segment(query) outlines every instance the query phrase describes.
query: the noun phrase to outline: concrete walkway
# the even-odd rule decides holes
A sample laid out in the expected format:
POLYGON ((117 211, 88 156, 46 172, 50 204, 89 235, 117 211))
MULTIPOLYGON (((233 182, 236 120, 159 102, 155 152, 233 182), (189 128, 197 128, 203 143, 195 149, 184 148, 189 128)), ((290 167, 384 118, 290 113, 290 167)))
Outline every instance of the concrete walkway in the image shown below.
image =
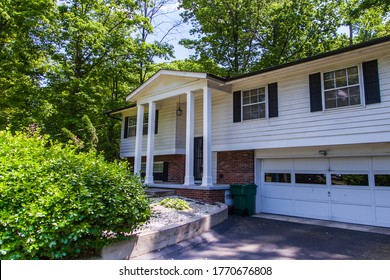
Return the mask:
POLYGON ((244 260, 252 260, 261 259, 265 260, 286 259, 311 260, 336 260, 355 259, 368 260, 375 259, 390 260, 390 229, 384 228, 359 226, 355 229, 353 225, 341 223, 330 223, 322 221, 312 224, 314 220, 305 219, 309 221, 308 225, 303 218, 298 222, 276 220, 271 217, 252 217, 230 216, 227 221, 216 226, 209 231, 191 239, 166 248, 160 251, 141 256, 136 259, 177 259, 181 260, 198 259, 231 260, 239 259, 244 260))

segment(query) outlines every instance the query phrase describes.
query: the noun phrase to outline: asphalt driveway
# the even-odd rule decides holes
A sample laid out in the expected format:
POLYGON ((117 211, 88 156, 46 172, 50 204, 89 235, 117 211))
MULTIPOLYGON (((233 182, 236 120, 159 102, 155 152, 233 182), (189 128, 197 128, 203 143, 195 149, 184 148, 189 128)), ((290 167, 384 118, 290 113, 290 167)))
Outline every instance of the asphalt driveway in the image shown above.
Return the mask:
POLYGON ((214 227, 212 230, 194 238, 166 248, 158 252, 151 253, 140 257, 137 259, 152 259, 169 260, 176 259, 180 260, 201 259, 226 260, 259 260, 291 259, 304 260, 342 260, 346 259, 365 260, 390 260, 390 235, 335 228, 260 218, 235 216, 229 216, 227 221, 214 227))

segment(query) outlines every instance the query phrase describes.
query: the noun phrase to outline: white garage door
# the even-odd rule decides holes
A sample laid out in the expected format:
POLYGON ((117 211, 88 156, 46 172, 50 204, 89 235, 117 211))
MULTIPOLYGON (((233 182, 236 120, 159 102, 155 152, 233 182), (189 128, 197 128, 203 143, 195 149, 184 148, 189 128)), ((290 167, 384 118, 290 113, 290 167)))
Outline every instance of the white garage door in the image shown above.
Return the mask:
POLYGON ((257 197, 257 210, 266 213, 280 214, 340 221, 390 227, 390 157, 376 157, 354 158, 349 158, 288 159, 265 159, 261 161, 261 176, 259 184, 260 188, 257 197))

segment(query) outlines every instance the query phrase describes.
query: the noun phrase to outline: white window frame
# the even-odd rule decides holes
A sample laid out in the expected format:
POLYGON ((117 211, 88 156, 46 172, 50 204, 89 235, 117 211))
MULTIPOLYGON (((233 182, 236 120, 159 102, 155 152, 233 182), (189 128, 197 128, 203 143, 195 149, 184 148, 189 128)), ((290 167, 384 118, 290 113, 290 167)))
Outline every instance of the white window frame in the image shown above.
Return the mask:
POLYGON ((267 107, 268 101, 268 91, 267 86, 260 86, 255 88, 245 89, 241 90, 241 120, 244 121, 249 121, 261 119, 267 119, 268 117, 268 105, 267 107), (265 115, 266 116, 257 118, 249 119, 244 119, 244 107, 259 104, 263 104, 264 103, 265 111, 265 115), (247 91, 257 90, 261 89, 264 88, 264 93, 265 97, 264 101, 260 102, 245 104, 244 106, 244 92, 247 91))
MULTIPOLYGON (((355 64, 346 66, 338 67, 339 68, 323 71, 321 73, 321 83, 322 105, 323 111, 335 110, 339 110, 348 108, 359 107, 365 106, 364 89, 363 82, 364 84, 363 78, 362 67, 362 63, 357 63, 359 64, 355 64), (347 69, 352 67, 357 67, 358 71, 358 76, 360 99, 360 104, 351 105, 338 107, 326 108, 325 89, 325 84, 324 75, 325 73, 334 72, 341 70, 347 69)), ((341 88, 345 88, 354 87, 352 86, 349 86, 345 87, 335 87, 334 90, 336 90, 341 88)))
MULTIPOLYGON (((136 130, 137 116, 128 116, 128 123, 127 132, 128 138, 131 137, 135 137, 136 135, 136 130), (134 129, 135 132, 133 136, 130 132, 130 128, 134 128, 134 129), (134 120, 134 124, 132 125, 130 125, 132 120, 133 122, 134 120)), ((148 127, 148 114, 144 114, 143 127, 143 135, 147 135, 148 127), (146 134, 145 132, 146 129, 146 134)))
MULTIPOLYGON (((158 161, 153 163, 153 173, 164 173, 164 162, 162 161, 158 161)), ((141 165, 141 173, 147 172, 146 171, 146 162, 142 162, 141 165)))

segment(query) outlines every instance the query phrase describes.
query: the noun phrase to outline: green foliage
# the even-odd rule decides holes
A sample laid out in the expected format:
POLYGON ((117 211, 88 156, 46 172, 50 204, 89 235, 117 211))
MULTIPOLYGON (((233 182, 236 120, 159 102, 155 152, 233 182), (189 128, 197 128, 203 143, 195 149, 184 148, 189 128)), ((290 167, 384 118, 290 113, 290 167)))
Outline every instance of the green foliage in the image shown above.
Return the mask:
POLYGON ((189 59, 174 61, 167 63, 162 63, 157 65, 158 69, 175 70, 181 71, 198 72, 205 72, 216 75, 222 77, 228 74, 226 71, 215 63, 212 59, 203 57, 197 60, 193 59, 189 59))
POLYGON ((162 9, 167 0, 151 1, 120 0, 116 1, 94 0, 75 0, 65 1, 43 0, 23 0, 17 1, 5 0, 0 2, 0 60, 1 64, 0 79, 0 129, 8 128, 14 131, 21 130, 33 123, 38 125, 41 131, 55 139, 65 143, 70 139, 80 139, 84 150, 95 148, 99 151, 105 150, 104 155, 110 159, 117 159, 119 151, 120 123, 114 121, 102 113, 105 111, 125 105, 124 97, 141 83, 149 73, 154 57, 168 57, 172 55, 172 46, 164 42, 146 42, 146 37, 154 32, 151 21, 158 15, 155 8, 162 9))
POLYGON ((189 204, 187 201, 177 198, 166 198, 162 200, 161 199, 160 204, 165 207, 174 209, 179 210, 189 210, 190 208, 189 204))
POLYGON ((21 134, 12 135, 10 131, 0 131, 0 259, 71 259, 90 255, 96 249, 108 243, 125 238, 124 233, 129 233, 148 220, 150 213, 148 202, 138 179, 130 175, 126 163, 107 163, 102 157, 94 152, 80 153, 75 146, 66 146, 51 142, 47 136, 21 134))
POLYGON ((92 123, 87 115, 84 115, 81 120, 83 124, 84 128, 79 130, 78 133, 79 137, 66 128, 63 128, 62 131, 67 138, 68 138, 75 144, 83 151, 88 151, 92 149, 95 149, 98 142, 98 137, 96 133, 96 130, 92 123))
POLYGON ((366 0, 362 1, 356 0, 348 0, 343 3, 341 15, 343 18, 344 24, 349 27, 350 44, 362 42, 376 38, 385 36, 390 34, 390 1, 372 0, 366 0))
POLYGON ((228 0, 224 1, 214 0, 181 0, 181 6, 184 10, 182 16, 185 22, 191 22, 193 29, 189 32, 193 35, 191 39, 182 40, 181 44, 188 48, 195 50, 196 56, 207 57, 211 59, 224 68, 230 76, 246 73, 251 70, 252 65, 261 54, 258 45, 258 30, 263 24, 264 16, 267 10, 271 0, 228 0))
POLYGON ((195 57, 208 57, 223 68, 229 77, 292 61, 342 47, 347 45, 364 41, 389 34, 389 2, 381 0, 347 0, 343 1, 337 0, 324 1, 320 0, 229 0, 222 1, 215 0, 180 0, 181 6, 185 10, 182 14, 184 21, 192 23, 191 38, 181 40, 181 44, 195 51, 195 57), (338 34, 338 28, 349 25, 352 30, 350 43, 346 35, 338 34))
POLYGON ((259 42, 259 46, 262 50, 262 55, 254 69, 260 69, 289 62, 342 47, 345 42, 340 35, 337 34, 337 30, 341 23, 338 15, 340 10, 337 1, 307 0, 287 0, 283 1, 275 1, 267 14, 267 19, 264 23, 263 27, 258 31, 261 38, 259 42))

